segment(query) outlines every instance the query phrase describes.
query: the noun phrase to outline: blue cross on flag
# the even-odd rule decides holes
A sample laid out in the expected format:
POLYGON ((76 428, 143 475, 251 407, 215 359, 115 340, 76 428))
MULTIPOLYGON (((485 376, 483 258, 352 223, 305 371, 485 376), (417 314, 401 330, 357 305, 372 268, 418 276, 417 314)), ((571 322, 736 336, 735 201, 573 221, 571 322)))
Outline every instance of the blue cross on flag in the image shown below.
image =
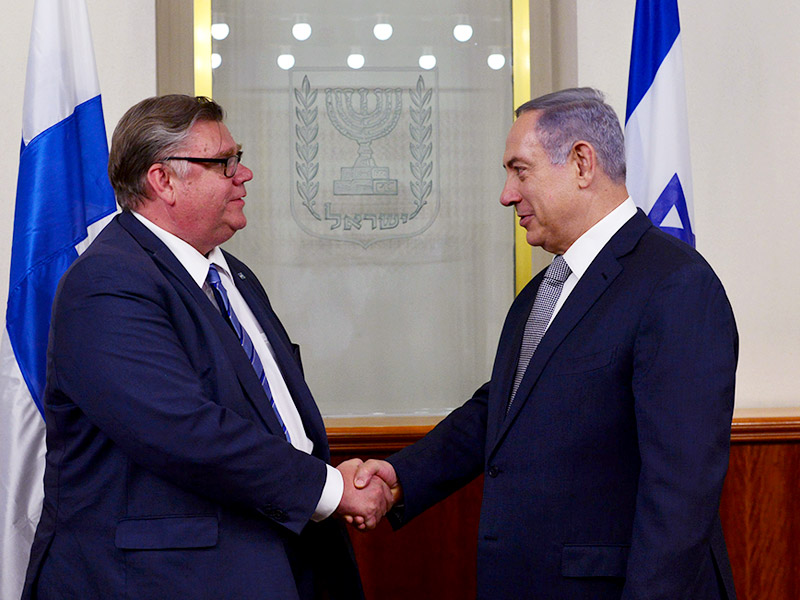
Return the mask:
POLYGON ((635 14, 625 126, 627 172, 627 187, 634 201, 645 211, 656 226, 693 246, 695 242, 693 227, 693 201, 686 98, 677 0, 637 0, 635 14))

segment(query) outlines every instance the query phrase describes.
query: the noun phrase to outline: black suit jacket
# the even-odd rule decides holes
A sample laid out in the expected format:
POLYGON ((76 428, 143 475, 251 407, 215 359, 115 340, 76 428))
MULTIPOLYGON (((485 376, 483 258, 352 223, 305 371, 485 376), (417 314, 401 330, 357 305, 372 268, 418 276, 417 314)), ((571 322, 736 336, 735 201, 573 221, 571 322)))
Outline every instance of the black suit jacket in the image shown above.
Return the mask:
POLYGON ((128 212, 118 215, 64 275, 55 299, 48 356, 48 377, 44 400, 47 432, 44 510, 33 545, 23 598, 209 598, 265 599, 361 598, 361 586, 347 532, 339 521, 310 522, 324 484, 329 453, 323 421, 304 380, 296 346, 292 344, 254 274, 238 260, 226 254, 236 284, 272 344, 276 359, 314 446, 313 456, 296 450, 287 441, 251 365, 229 325, 164 244, 128 212))
POLYGON ((420 442, 391 457, 405 493, 404 523, 481 473, 485 475, 478 545, 478 596, 487 599, 619 599, 708 600, 736 596, 717 511, 728 460, 738 342, 733 315, 722 285, 702 257, 690 247, 657 230, 640 210, 601 250, 554 319, 531 360, 508 416, 506 412, 524 327, 543 276, 542 272, 515 298, 502 331, 491 380, 420 442))

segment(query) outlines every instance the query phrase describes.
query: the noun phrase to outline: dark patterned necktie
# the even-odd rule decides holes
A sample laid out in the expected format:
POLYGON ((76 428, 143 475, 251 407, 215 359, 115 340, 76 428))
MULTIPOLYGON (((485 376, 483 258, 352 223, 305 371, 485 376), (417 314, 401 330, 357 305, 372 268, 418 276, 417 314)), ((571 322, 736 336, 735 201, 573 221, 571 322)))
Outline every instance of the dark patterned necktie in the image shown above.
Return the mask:
POLYGON ((558 254, 547 269, 539 288, 525 327, 520 353, 512 390, 507 407, 506 414, 510 408, 528 365, 547 328, 564 283, 570 274, 571 270, 562 256, 558 254))
POLYGON ((234 330, 258 377, 287 440, 291 442, 291 437, 278 411, 260 359, 249 336, 239 321, 230 304, 226 290, 222 284, 219 274, 215 266, 210 265, 207 280, 213 291, 221 312, 227 316, 234 330))

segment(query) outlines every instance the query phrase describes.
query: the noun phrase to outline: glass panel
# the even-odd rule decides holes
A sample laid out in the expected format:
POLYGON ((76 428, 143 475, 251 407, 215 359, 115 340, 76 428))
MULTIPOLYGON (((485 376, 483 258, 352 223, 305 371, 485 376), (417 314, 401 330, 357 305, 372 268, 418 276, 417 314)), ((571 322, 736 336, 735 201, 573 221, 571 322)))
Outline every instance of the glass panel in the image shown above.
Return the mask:
POLYGON ((497 202, 504 180, 501 164, 505 137, 512 120, 510 3, 506 0, 373 2, 353 1, 289 1, 251 2, 215 0, 212 4, 213 22, 229 26, 226 38, 212 42, 220 64, 213 72, 213 96, 228 110, 228 126, 245 151, 243 161, 256 175, 247 188, 248 226, 225 246, 257 272, 292 339, 301 345, 307 379, 324 415, 440 414, 462 403, 489 375, 503 318, 513 296, 513 213, 497 202), (462 43, 453 36, 455 25, 471 26, 471 37, 462 43), (391 24, 391 36, 382 42, 373 30, 378 23, 391 24), (347 66, 351 54, 364 57, 361 69, 347 66), (488 66, 489 54, 495 54, 495 68, 488 66))

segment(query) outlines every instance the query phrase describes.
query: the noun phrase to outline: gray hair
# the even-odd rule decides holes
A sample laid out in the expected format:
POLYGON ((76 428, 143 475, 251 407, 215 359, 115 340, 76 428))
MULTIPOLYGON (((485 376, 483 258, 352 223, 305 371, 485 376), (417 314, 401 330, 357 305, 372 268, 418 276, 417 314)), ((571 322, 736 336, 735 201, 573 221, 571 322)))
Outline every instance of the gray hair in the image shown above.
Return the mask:
MULTIPOLYGON (((221 106, 209 98, 174 94, 148 98, 131 107, 123 116, 116 127, 112 137, 108 169, 109 178, 120 207, 125 210, 135 209, 147 196, 147 172, 152 165, 166 159, 185 143, 194 124, 199 121, 223 122, 224 112, 221 106)), ((189 165, 178 162, 172 166, 178 176, 185 176, 189 165)))
POLYGON ((526 112, 533 111, 541 112, 536 127, 538 138, 552 164, 564 165, 575 142, 582 140, 589 142, 596 151, 600 167, 615 183, 624 183, 626 174, 624 139, 619 120, 615 112, 605 101, 603 93, 593 88, 570 88, 545 95, 522 104, 516 111, 517 117, 526 112))

